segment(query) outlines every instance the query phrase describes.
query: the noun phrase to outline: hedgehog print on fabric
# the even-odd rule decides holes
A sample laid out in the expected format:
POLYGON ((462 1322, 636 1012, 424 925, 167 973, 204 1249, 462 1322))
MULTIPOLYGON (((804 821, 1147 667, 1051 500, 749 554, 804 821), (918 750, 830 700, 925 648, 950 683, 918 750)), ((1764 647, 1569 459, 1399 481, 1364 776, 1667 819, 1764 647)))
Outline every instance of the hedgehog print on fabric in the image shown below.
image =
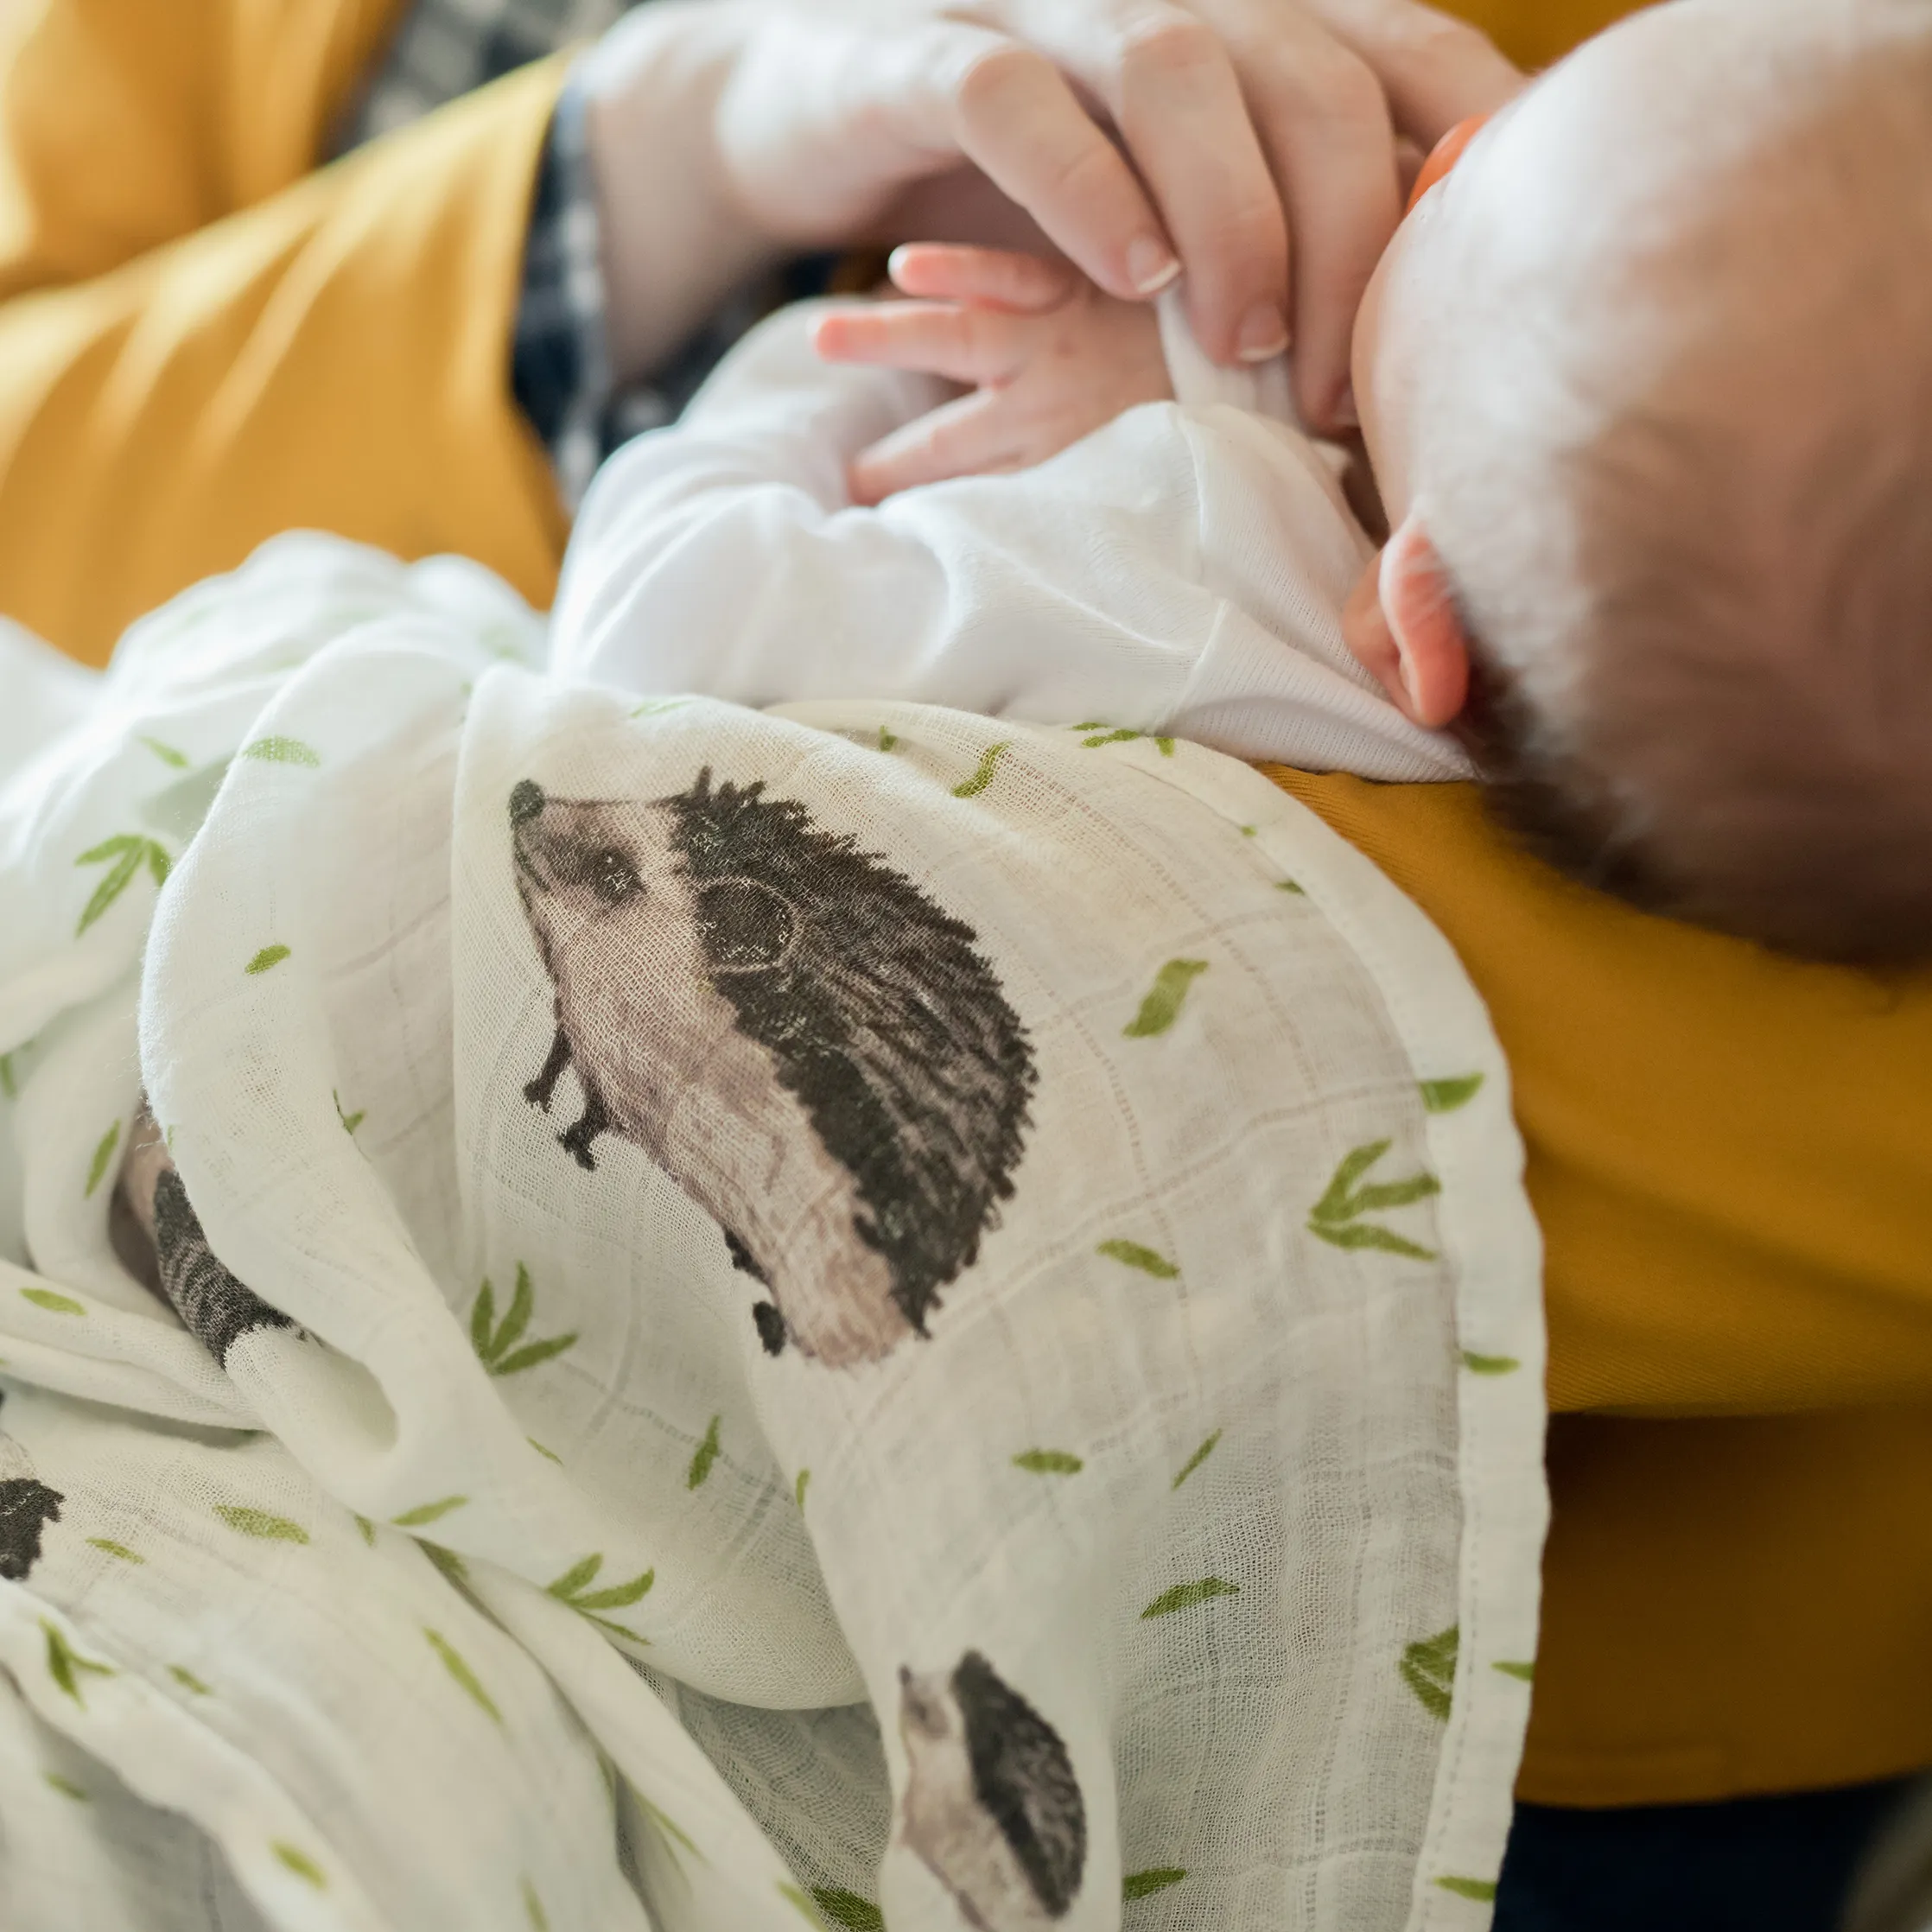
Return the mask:
POLYGON ((26 1450, 16 1439, 0 1430, 0 1579, 23 1582, 41 1554, 41 1535, 48 1523, 59 1521, 64 1495, 41 1482, 26 1450))
POLYGON ((880 1359, 909 1335, 922 1335, 942 1289, 973 1262, 1020 1160, 1035 1071, 1029 1039, 969 928, 939 908, 911 880, 845 837, 819 830, 802 804, 766 798, 763 785, 714 784, 707 768, 685 791, 651 801, 556 799, 523 779, 509 798, 518 887, 555 995, 556 1032, 547 1061, 524 1095, 547 1111, 566 1068, 575 1071, 582 1112, 558 1138, 587 1170, 606 1131, 634 1143, 721 1225, 734 1261, 771 1292, 756 1312, 760 1338, 774 1354, 790 1339, 806 1355, 834 1367, 880 1359))
POLYGON ((247 1287, 214 1255, 158 1127, 143 1101, 136 1118, 117 1185, 111 1222, 114 1245, 129 1271, 168 1300, 184 1324, 225 1368, 229 1350, 243 1335, 261 1329, 281 1328, 302 1334, 296 1322, 247 1287))
POLYGON ((953 1894, 967 1922, 979 1932, 1043 1932, 1065 1916, 1079 1893, 1086 1859, 1086 1822, 1081 1794, 1065 1743, 1052 1725, 1003 1681, 982 1655, 971 1650, 951 1674, 917 1675, 902 1668, 899 1728, 909 1764, 901 1811, 902 1840, 953 1894))

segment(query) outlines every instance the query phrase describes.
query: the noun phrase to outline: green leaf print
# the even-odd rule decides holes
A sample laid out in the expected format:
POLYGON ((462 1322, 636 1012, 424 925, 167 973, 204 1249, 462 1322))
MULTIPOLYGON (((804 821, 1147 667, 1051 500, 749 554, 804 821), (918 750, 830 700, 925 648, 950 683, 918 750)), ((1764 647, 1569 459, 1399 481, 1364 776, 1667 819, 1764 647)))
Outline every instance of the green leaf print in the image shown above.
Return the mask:
POLYGON ((0 1092, 10 1101, 18 1097, 12 1052, 0 1054, 0 1092))
POLYGON ((1217 1427, 1198 1446, 1173 1480, 1171 1489, 1177 1491, 1214 1452, 1224 1432, 1217 1427))
POLYGON ((991 784, 1001 756, 1008 747, 1010 741, 1001 741, 989 746, 982 754, 973 774, 952 789, 952 797, 961 799, 968 799, 983 793, 991 784))
POLYGON ((1324 1194, 1311 1211, 1308 1230, 1325 1242, 1343 1249, 1382 1251, 1420 1260, 1435 1260, 1435 1252, 1362 1217, 1407 1206, 1440 1193, 1440 1183, 1425 1172, 1393 1183, 1370 1183, 1365 1177, 1389 1149, 1393 1142, 1384 1139, 1356 1147, 1340 1162, 1324 1194))
POLYGON ((886 725, 882 724, 878 728, 877 749, 883 753, 891 753, 900 740, 886 725))
POLYGON ((84 1305, 73 1298, 50 1288, 30 1287, 21 1288, 19 1292, 23 1299, 49 1312, 85 1317, 86 1312, 84 1305))
MULTIPOLYGON (((633 1788, 632 1793, 647 1830, 653 1835, 660 1851, 680 1878, 685 1878, 682 1853, 687 1853, 702 1864, 709 1864, 693 1840, 665 1813, 633 1788)), ((613 1805, 616 1798, 615 1771, 606 1762, 601 1761, 611 1786, 613 1805)))
POLYGON ((811 1898, 796 1884, 786 1881, 779 1881, 777 1886, 779 1894, 793 1905, 808 1924, 823 1930, 825 1923, 811 1898))
POLYGON ((45 1783, 54 1790, 75 1801, 85 1803, 91 1802, 89 1795, 82 1788, 60 1774, 48 1770, 42 1774, 45 1783))
POLYGON ((695 1841, 671 1817, 639 1792, 633 1790, 632 1795, 648 1823, 655 1829, 701 1863, 709 1863, 695 1841))
POLYGON ((1480 1072, 1465 1076, 1426 1081, 1418 1084, 1425 1109, 1429 1114, 1442 1114, 1458 1110, 1473 1098, 1484 1084, 1484 1076, 1480 1072))
POLYGON ((1209 969, 1207 962, 1178 957, 1165 963, 1157 973, 1153 985, 1142 1001, 1134 1018, 1123 1028, 1123 1037, 1136 1039, 1156 1037, 1166 1033, 1176 1022, 1194 979, 1209 969))
POLYGON ((1305 888, 1295 880, 1289 878, 1277 881, 1276 890, 1295 896, 1306 896, 1305 888))
POLYGON ((286 944, 274 944, 259 950, 246 964, 244 971, 250 976, 258 976, 267 972, 291 956, 291 950, 286 944))
POLYGON ((861 1896, 842 1888, 812 1886, 810 1895, 821 1915, 832 1926, 845 1929, 845 1932, 885 1932, 885 1919, 879 1907, 861 1896))
POLYGON ((795 1505, 800 1511, 804 1510, 807 1489, 812 1473, 809 1468, 800 1470, 796 1479, 794 1490, 795 1505))
POLYGON ((1167 1868, 1151 1868, 1123 1876, 1122 1885, 1123 1901, 1130 1902, 1147 1897, 1183 1883, 1188 1874, 1184 1868, 1171 1867, 1167 1868))
POLYGON ((238 755, 243 758, 267 762, 289 764, 318 768, 322 762, 318 752, 304 742, 289 736, 269 735, 244 745, 238 755))
POLYGON ((1461 1357, 1464 1366, 1475 1374, 1489 1376, 1503 1376, 1516 1371, 1521 1365, 1517 1358, 1503 1356, 1488 1356, 1465 1350, 1461 1357))
POLYGON ((491 1364, 490 1374, 500 1377, 517 1374, 535 1367, 560 1355, 573 1346, 579 1338, 575 1331, 531 1344, 491 1364))
POLYGON ((85 1540, 91 1546, 120 1560, 135 1565, 144 1565, 146 1559, 120 1542, 104 1537, 89 1537, 85 1540))
POLYGON ((479 1359, 492 1376, 500 1377, 519 1373, 562 1354, 579 1339, 576 1331, 543 1339, 520 1348, 515 1345, 524 1335, 534 1312, 534 1291, 527 1268, 519 1262, 511 1304, 500 1324, 496 1323, 494 1292, 487 1278, 482 1283, 471 1316, 471 1340, 479 1359))
POLYGON ((89 1674, 106 1678, 118 1675, 112 1668, 86 1658, 72 1649, 62 1632, 48 1619, 42 1618, 40 1624, 46 1636, 48 1672, 58 1687, 84 1710, 85 1702, 80 1686, 82 1675, 89 1674))
POLYGON ((151 736, 141 735, 137 740, 169 766, 177 769, 186 769, 191 761, 185 753, 151 736))
POLYGON ((352 1114, 345 1113, 339 1093, 332 1089, 332 1096, 340 1122, 346 1132, 353 1137, 366 1116, 366 1110, 358 1110, 352 1114))
POLYGON ((76 937, 84 934, 115 903, 144 864, 157 888, 166 881, 172 862, 165 848, 154 840, 131 832, 110 837, 76 857, 76 867, 104 864, 108 867, 83 911, 76 928, 76 937))
POLYGON ((327 1889, 326 1876, 318 1864, 298 1848, 283 1840, 270 1841, 270 1850, 280 1864, 318 1891, 327 1889))
POLYGON ((1017 1454, 1012 1459, 1014 1465, 1030 1473, 1043 1475, 1074 1475, 1081 1472, 1084 1466, 1083 1459, 1068 1452, 1035 1448, 1017 1454))
POLYGON ((646 1570, 627 1582, 596 1591, 589 1587, 601 1570, 605 1557, 600 1552, 586 1556, 547 1586, 547 1592, 599 1626, 640 1644, 649 1640, 601 1614, 605 1611, 631 1607, 641 1600, 654 1586, 655 1568, 646 1570))
MULTIPOLYGON (((1070 728, 1077 732, 1091 732, 1096 734, 1083 738, 1083 748, 1096 748, 1112 744, 1136 740, 1147 735, 1139 730, 1123 728, 1109 728, 1098 722, 1090 722, 1070 728)), ((1174 756, 1174 738, 1158 734, 1153 740, 1162 757, 1174 756)))
POLYGON ((1535 1667, 1534 1662, 1508 1661, 1498 1661, 1492 1663, 1491 1668, 1494 1671, 1524 1683, 1534 1682, 1535 1667))
POLYGON ((1153 1249, 1128 1240, 1115 1239, 1098 1243, 1096 1253, 1161 1281, 1178 1279, 1180 1271, 1177 1266, 1153 1249))
POLYGON ((715 1414, 710 1419, 705 1436, 692 1457, 687 1473, 687 1490, 695 1490, 707 1480, 720 1452, 720 1433, 721 1416, 715 1414))
POLYGON ((1334 1247, 1350 1251, 1379 1251, 1415 1260, 1435 1260, 1435 1252, 1376 1223, 1363 1223, 1330 1229, 1311 1223, 1311 1231, 1334 1247))
POLYGON ((1403 1650, 1398 1668, 1403 1681, 1432 1717, 1446 1722, 1450 1715, 1459 1643, 1459 1626, 1452 1625, 1432 1637, 1408 1643, 1403 1650))
POLYGON ((525 1876, 520 1878, 520 1891, 526 1917, 532 1932, 550 1932, 550 1922, 540 1899, 531 1880, 525 1876))
POLYGON ((442 1661, 448 1673, 486 1715, 500 1727, 503 1723, 501 1713, 467 1662, 442 1635, 435 1630, 424 1626, 423 1634, 442 1661))
POLYGON ((1436 1878, 1434 1883, 1438 1887, 1458 1896, 1482 1903, 1494 1902, 1497 1893, 1497 1882, 1459 1876, 1446 1876, 1436 1878))
POLYGON ((301 1525, 287 1518, 251 1506, 216 1505, 213 1512, 237 1532, 261 1540, 275 1540, 305 1545, 310 1541, 309 1535, 301 1525))
POLYGON ((450 1583, 460 1587, 467 1587, 468 1581, 467 1570, 460 1556, 454 1552, 426 1539, 420 1539, 416 1545, 423 1554, 450 1583))
POLYGON ((178 1665, 168 1665, 169 1674, 185 1688, 195 1695, 212 1696, 213 1693, 210 1687, 191 1671, 185 1667, 178 1665))
POLYGON ((434 1522, 467 1504, 468 1499, 466 1496, 454 1495, 419 1505, 390 1519, 393 1526, 407 1528, 423 1526, 434 1522))
POLYGON ((1148 1620, 1173 1614, 1218 1598, 1239 1593, 1240 1586, 1217 1577, 1210 1578, 1175 1586, 1156 1598, 1141 1613, 1141 1620, 1148 1620))
POLYGON ((91 1199, 105 1177, 119 1140, 122 1123, 117 1119, 102 1136, 92 1153, 83 1197, 91 1199))

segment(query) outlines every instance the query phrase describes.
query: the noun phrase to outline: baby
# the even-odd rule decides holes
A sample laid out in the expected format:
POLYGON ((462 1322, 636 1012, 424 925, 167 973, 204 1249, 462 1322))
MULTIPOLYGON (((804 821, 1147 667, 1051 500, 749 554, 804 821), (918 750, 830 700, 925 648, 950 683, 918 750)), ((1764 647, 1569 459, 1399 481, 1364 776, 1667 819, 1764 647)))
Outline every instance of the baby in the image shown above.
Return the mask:
POLYGON ((1367 293, 1354 340, 1354 381, 1382 548, 1349 506, 1336 457, 1287 425, 1281 370, 1228 374, 1189 354, 1176 318, 1107 299, 1051 264, 955 249, 902 251, 894 276, 918 301, 778 317, 721 368, 679 428, 642 439, 613 458, 592 492, 567 561, 555 638, 559 666, 647 690, 702 690, 753 703, 839 694, 907 697, 1038 721, 1184 734, 1242 756, 1392 780, 1481 776, 1499 815, 1550 860, 1635 901, 1808 956, 1881 962, 1932 951, 1932 11, 1919 0, 1678 0, 1589 44, 1433 168, 1367 293), (974 387, 935 410, 937 376, 974 387))

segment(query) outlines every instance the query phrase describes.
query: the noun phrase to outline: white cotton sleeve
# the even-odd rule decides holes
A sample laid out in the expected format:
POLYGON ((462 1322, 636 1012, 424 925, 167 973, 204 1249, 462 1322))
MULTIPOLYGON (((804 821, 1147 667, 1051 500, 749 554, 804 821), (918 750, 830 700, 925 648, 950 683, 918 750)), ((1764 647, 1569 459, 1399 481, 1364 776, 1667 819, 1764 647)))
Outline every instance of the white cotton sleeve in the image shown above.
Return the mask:
POLYGON ((1188 409, 1226 405, 1301 429, 1303 426, 1293 399, 1291 357, 1285 353, 1257 364, 1224 365, 1213 363, 1195 339, 1185 310, 1184 284, 1177 282, 1160 294, 1155 304, 1164 362, 1175 400, 1188 409))
POLYGON ((1192 454, 1160 411, 1137 411, 1048 464, 1019 475, 962 480, 904 493, 874 511, 851 507, 843 477, 850 456, 938 399, 937 387, 882 372, 821 365, 810 346, 810 315, 791 310, 766 323, 728 359, 677 426, 637 439, 607 462, 588 494, 567 555, 553 624, 552 664, 559 671, 651 695, 696 691, 752 705, 838 696, 895 697, 1047 721, 1077 721, 1101 709, 1119 723, 1154 729, 1173 709, 1213 621, 1212 601, 1198 588, 1192 454))
POLYGON ((810 315, 790 310, 765 325, 725 362, 677 426, 641 437, 611 458, 591 488, 567 556, 553 624, 553 664, 562 673, 656 696, 694 691, 753 706, 847 696, 909 700, 1051 725, 1088 721, 1188 737, 1237 755, 1394 779, 1461 776, 1464 766, 1448 741, 1411 727, 1354 663, 1340 640, 1341 603, 1371 554, 1318 449, 1296 432, 1233 409, 1144 405, 1033 470, 912 489, 871 510, 850 505, 843 474, 855 452, 931 406, 938 391, 903 375, 820 364, 810 344, 810 315))

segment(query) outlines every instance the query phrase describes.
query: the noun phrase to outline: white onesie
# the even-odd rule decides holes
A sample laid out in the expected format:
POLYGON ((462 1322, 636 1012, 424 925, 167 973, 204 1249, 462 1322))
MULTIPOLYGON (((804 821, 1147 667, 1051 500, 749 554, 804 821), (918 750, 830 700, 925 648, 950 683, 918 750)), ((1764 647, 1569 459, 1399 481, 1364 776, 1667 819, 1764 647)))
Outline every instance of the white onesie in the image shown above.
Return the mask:
MULTIPOLYGON (((567 552, 555 616, 551 660, 557 671, 647 694, 699 692, 752 705, 847 696, 903 698, 1045 724, 1098 723, 1183 736, 1240 757, 1389 780, 1456 779, 1470 770, 1453 741, 1410 725, 1354 661, 1340 636, 1342 604, 1373 552, 1319 447, 1287 424, 1214 400, 1140 406, 1036 469, 912 489, 871 510, 851 506, 843 476, 853 454, 942 399, 937 384, 898 372, 823 364, 810 346, 810 306, 775 315, 727 357, 677 425, 640 436, 609 459, 590 489, 567 552)), ((1212 397, 1223 378, 1186 368, 1167 331, 1178 392, 1212 397)))

